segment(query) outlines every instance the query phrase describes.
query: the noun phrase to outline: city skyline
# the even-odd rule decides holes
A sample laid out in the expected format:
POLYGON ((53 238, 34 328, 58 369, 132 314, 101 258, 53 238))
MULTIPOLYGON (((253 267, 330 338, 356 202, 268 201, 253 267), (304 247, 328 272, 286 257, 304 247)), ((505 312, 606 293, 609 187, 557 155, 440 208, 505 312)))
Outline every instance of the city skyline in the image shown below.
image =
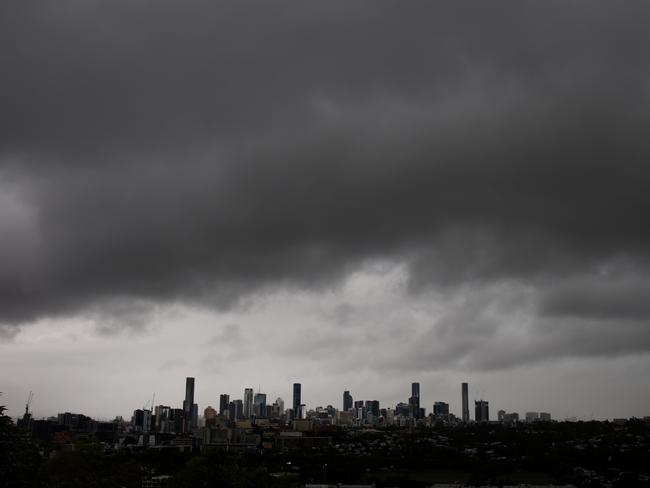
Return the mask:
POLYGON ((470 381, 469 412, 478 398, 489 399, 489 412, 543 410, 558 418, 642 417, 648 414, 650 365, 650 173, 649 8, 646 2, 450 2, 333 2, 162 0, 154 2, 56 0, 36 8, 29 2, 6 0, 0 18, 0 312, 0 390, 11 415, 20 415, 30 389, 36 416, 73 409, 104 417, 125 414, 153 397, 166 404, 177 404, 177 383, 200 377, 186 404, 219 407, 219 395, 261 386, 267 397, 248 396, 241 409, 259 409, 280 396, 293 405, 292 383, 300 381, 302 404, 338 404, 345 388, 358 400, 409 401, 413 410, 442 400, 459 412, 458 384, 470 381), (421 385, 420 399, 410 386, 421 385))
MULTIPOLYGON (((260 412, 258 405, 258 397, 268 408, 280 401, 280 414, 287 413, 289 421, 295 419, 294 409, 297 401, 301 409, 301 419, 308 412, 320 408, 331 407, 338 411, 346 411, 344 405, 348 394, 353 405, 365 405, 377 402, 381 409, 390 409, 398 412, 401 404, 409 412, 404 414, 417 420, 425 418, 411 407, 411 402, 414 397, 420 398, 420 382, 410 382, 410 397, 397 400, 393 404, 380 399, 356 398, 350 390, 343 390, 339 403, 334 402, 315 404, 302 404, 302 383, 292 383, 292 402, 287 404, 281 394, 274 401, 275 393, 269 395, 261 390, 261 384, 257 389, 246 387, 242 388, 241 398, 231 393, 217 393, 216 401, 199 404, 193 402, 196 377, 185 377, 185 395, 179 405, 173 402, 155 402, 156 395, 154 391, 151 400, 136 408, 153 413, 158 407, 177 409, 182 412, 189 425, 195 428, 205 409, 222 415, 233 408, 233 404, 238 402, 242 419, 249 419, 257 417, 265 418, 265 414, 260 412), (251 407, 246 407, 249 400, 251 407), (194 407, 187 409, 190 404, 194 407)), ((487 410, 490 399, 480 395, 471 395, 471 385, 467 382, 463 382, 458 385, 458 402, 448 399, 439 398, 428 404, 418 404, 425 416, 436 415, 436 408, 441 408, 441 413, 452 414, 459 422, 503 421, 503 415, 509 416, 514 414, 523 420, 528 420, 529 414, 543 415, 558 421, 567 420, 571 421, 588 420, 611 420, 615 418, 626 418, 616 414, 610 418, 597 419, 592 415, 588 418, 584 415, 567 415, 563 418, 554 415, 542 408, 528 408, 520 412, 501 404, 497 415, 495 405, 499 405, 499 399, 493 400, 491 417, 487 410), (462 408, 466 397, 468 401, 468 410, 466 418, 462 408), (458 403, 458 411, 450 407, 458 403)), ((30 390, 28 397, 29 412, 34 419, 47 418, 69 412, 88 414, 74 409, 64 409, 55 413, 39 415, 34 409, 33 401, 34 395, 30 390)), ((118 417, 129 418, 128 415, 118 414, 98 417, 91 414, 91 418, 108 421, 118 417)), ((17 419, 23 415, 14 415, 17 419)))

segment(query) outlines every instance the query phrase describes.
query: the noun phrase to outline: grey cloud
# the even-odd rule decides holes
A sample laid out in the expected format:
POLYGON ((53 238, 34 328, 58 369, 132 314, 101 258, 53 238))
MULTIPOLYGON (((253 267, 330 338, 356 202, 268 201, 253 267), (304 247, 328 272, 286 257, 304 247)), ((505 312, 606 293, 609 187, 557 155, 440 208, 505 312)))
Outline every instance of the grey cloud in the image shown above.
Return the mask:
POLYGON ((389 364, 398 369, 412 371, 428 371, 445 368, 487 371, 505 369, 527 364, 552 361, 564 358, 587 357, 613 357, 622 355, 646 353, 650 348, 650 323, 644 310, 640 309, 641 295, 633 293, 627 298, 624 291, 635 287, 632 283, 607 285, 590 280, 556 285, 548 284, 523 285, 517 282, 467 287, 453 292, 459 296, 447 296, 448 304, 442 316, 432 318, 430 327, 416 335, 410 343, 401 346, 398 351, 411 351, 388 359, 389 364))
MULTIPOLYGON (((462 285, 467 282, 562 280, 616 258, 629 267, 646 267, 649 237, 644 219, 650 209, 648 155, 648 68, 642 46, 650 44, 646 27, 650 10, 643 3, 627 2, 623 5, 503 2, 500 7, 475 5, 473 14, 451 3, 397 5, 393 3, 315 5, 254 2, 143 2, 58 2, 38 9, 23 2, 5 2, 0 20, 0 59, 6 72, 0 81, 0 189, 13 197, 13 209, 0 211, 0 227, 7 236, 0 245, 0 322, 18 324, 49 316, 104 309, 121 297, 148 302, 175 300, 224 307, 268 286, 316 288, 339 280, 371 259, 386 258, 411 262, 411 290, 462 285)), ((550 314, 566 308, 549 294, 541 311, 550 314)), ((613 316, 636 307, 629 303, 610 309, 613 316)), ((638 293, 625 300, 639 302, 638 293)))
POLYGON ((645 321, 650 332, 650 282, 646 277, 630 273, 614 276, 603 273, 598 275, 577 276, 551 287, 545 293, 541 294, 540 313, 550 318, 571 316, 605 320, 609 319, 634 320, 645 321))
POLYGON ((244 340, 241 331, 241 327, 237 324, 227 324, 222 328, 221 332, 208 341, 209 344, 213 346, 219 346, 223 345, 230 346, 238 346, 243 344, 244 340))

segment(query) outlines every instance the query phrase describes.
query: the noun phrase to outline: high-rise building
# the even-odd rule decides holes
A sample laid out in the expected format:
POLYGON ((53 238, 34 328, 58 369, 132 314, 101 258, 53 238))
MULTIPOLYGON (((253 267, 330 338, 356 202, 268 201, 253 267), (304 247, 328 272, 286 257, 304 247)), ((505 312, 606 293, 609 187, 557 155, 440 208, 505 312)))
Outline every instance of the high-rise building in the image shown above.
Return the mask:
POLYGON ((252 417, 253 413, 253 388, 247 388, 244 390, 243 409, 243 416, 247 419, 252 417))
POLYGON ((361 420, 366 418, 366 409, 364 405, 364 401, 358 400, 359 401, 354 401, 354 409, 355 415, 357 419, 361 420))
POLYGON ((480 400, 475 401, 475 422, 489 422, 489 408, 488 401, 480 400))
POLYGON ((194 425, 195 421, 193 417, 194 394, 195 382, 195 378, 191 377, 186 377, 186 386, 185 399, 183 402, 183 408, 186 427, 185 431, 187 431, 194 425))
POLYGON ((469 404, 468 397, 468 383, 464 382, 461 384, 462 394, 462 419, 465 423, 469 422, 470 418, 469 404))
POLYGON ((217 417, 217 411, 211 406, 209 406, 204 409, 204 414, 205 426, 208 427, 215 426, 217 417))
POLYGON ((253 411, 254 415, 258 418, 267 418, 266 405, 266 394, 262 393, 256 393, 254 396, 254 404, 253 411))
POLYGON ((435 418, 445 418, 449 416, 449 404, 445 402, 435 402, 433 406, 433 414, 435 418))
POLYGON ((172 432, 178 434, 183 433, 185 428, 186 423, 185 418, 185 413, 184 409, 172 409, 171 416, 172 428, 172 432))
POLYGON ((550 422, 551 420, 551 414, 546 412, 540 412, 539 416, 539 420, 541 421, 550 422))
POLYGON ((412 385, 412 397, 420 398, 420 386, 419 382, 413 382, 412 385))
POLYGON ((134 411, 132 418, 132 427, 133 431, 143 433, 148 433, 151 428, 151 417, 152 419, 151 411, 147 409, 138 409, 134 411))
POLYGON ((194 403, 193 405, 192 403, 192 413, 191 420, 190 424, 192 429, 194 429, 198 427, 198 404, 194 403))
POLYGON ((537 412, 526 412, 525 416, 526 422, 534 422, 539 420, 539 413, 537 412))
POLYGON ((301 402, 301 383, 293 383, 293 410, 295 418, 300 418, 299 414, 300 410, 301 402))
POLYGON ((267 410, 269 411, 269 418, 273 419, 277 419, 281 418, 284 414, 284 401, 282 398, 278 397, 274 403, 270 406, 267 406, 267 410))
POLYGON ((284 415, 285 411, 285 405, 284 400, 280 397, 278 397, 275 402, 275 403, 278 407, 279 413, 280 415, 284 415))
POLYGON ((346 390, 343 394, 343 411, 347 412, 348 411, 353 407, 353 398, 350 393, 350 392, 346 390))
POLYGON ((417 382, 413 382, 411 386, 412 390, 411 398, 410 396, 409 401, 409 415, 412 417, 417 419, 420 418, 420 384, 417 382))
POLYGON ((378 400, 369 400, 365 402, 366 413, 367 412, 371 412, 376 419, 380 416, 380 405, 378 400))
POLYGON ((410 409, 409 405, 407 403, 401 402, 396 405, 395 410, 395 415, 401 416, 405 417, 409 415, 410 409))
POLYGON ((504 423, 509 424, 518 423, 519 419, 519 415, 516 411, 512 413, 505 413, 503 420, 504 423))
POLYGON ((220 397, 219 410, 219 414, 221 415, 225 415, 229 408, 229 395, 227 394, 221 394, 220 397))
POLYGON ((232 401, 229 405, 229 420, 233 422, 241 419, 244 417, 243 412, 243 401, 240 399, 232 401))
POLYGON ((171 407, 162 405, 157 405, 154 410, 155 420, 155 430, 159 432, 170 433, 168 432, 173 432, 172 411, 171 407))

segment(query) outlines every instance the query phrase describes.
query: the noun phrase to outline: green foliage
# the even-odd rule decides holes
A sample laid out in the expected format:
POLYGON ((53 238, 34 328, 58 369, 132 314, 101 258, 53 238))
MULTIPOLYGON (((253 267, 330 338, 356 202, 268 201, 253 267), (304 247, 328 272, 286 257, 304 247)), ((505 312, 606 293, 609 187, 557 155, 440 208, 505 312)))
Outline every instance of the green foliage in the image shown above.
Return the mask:
POLYGON ((6 410, 5 406, 0 406, 0 488, 19 488, 32 486, 34 474, 38 468, 40 461, 40 457, 37 448, 29 439, 24 432, 20 431, 13 422, 11 418, 4 414, 6 410))
POLYGON ((104 454, 102 445, 96 444, 77 444, 74 451, 58 453, 44 465, 38 475, 39 486, 46 488, 106 488, 131 487, 135 488, 141 486, 141 470, 139 465, 132 460, 124 460, 114 456, 108 456, 104 454))
POLYGON ((244 457, 216 451, 206 453, 189 460, 183 469, 173 477, 171 488, 193 488, 199 486, 207 488, 263 488, 271 486, 268 475, 264 469, 258 466, 254 466, 247 462, 244 457))

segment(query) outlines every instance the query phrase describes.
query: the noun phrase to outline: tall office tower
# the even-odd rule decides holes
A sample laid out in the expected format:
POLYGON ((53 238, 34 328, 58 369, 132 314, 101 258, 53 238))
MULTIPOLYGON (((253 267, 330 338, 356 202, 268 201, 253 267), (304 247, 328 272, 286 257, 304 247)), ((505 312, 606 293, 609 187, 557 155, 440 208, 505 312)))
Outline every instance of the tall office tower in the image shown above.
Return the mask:
POLYGON ((173 426, 171 425, 172 411, 171 407, 162 405, 157 405, 154 410, 155 420, 155 430, 159 432, 166 432, 164 433, 172 432, 173 426))
POLYGON ((488 402, 483 400, 475 401, 475 418, 476 422, 489 422, 489 409, 488 402))
POLYGON ((262 393, 256 393, 254 396, 254 403, 253 412, 256 417, 261 418, 267 418, 266 405, 266 394, 262 393))
POLYGON ((413 382, 411 386, 412 388, 412 394, 409 400, 409 415, 414 418, 420 418, 420 384, 417 382, 413 382))
POLYGON ((356 416, 356 418, 359 420, 365 420, 367 416, 367 411, 365 407, 363 406, 357 408, 355 408, 356 416))
POLYGON ((301 383, 293 383, 293 409, 295 418, 300 418, 299 415, 301 403, 301 383))
POLYGON ((251 418, 253 414, 253 388, 246 388, 244 392, 243 407, 243 415, 245 419, 251 418))
POLYGON ((353 398, 350 393, 350 392, 346 390, 343 394, 343 411, 347 412, 348 411, 353 407, 353 398))
POLYGON ((408 404, 403 402, 399 402, 395 407, 395 415, 398 416, 407 417, 409 414, 409 406, 408 404))
POLYGON ((240 399, 230 402, 229 407, 229 419, 232 423, 243 418, 243 401, 240 399))
POLYGON ((417 419, 419 414, 419 398, 411 396, 408 400, 408 416, 417 419))
POLYGON ((217 413, 215 409, 211 406, 209 406, 204 409, 204 414, 205 426, 207 427, 211 427, 216 425, 217 413))
POLYGON ((278 397, 275 403, 277 404, 280 415, 284 415, 285 413, 285 405, 284 400, 280 397, 278 397))
POLYGON ((449 413, 449 404, 445 402, 435 402, 433 406, 433 414, 435 418, 443 418, 448 417, 449 413))
POLYGON ((420 386, 419 382, 413 382, 412 385, 412 397, 420 398, 420 386))
POLYGON ((378 418, 380 415, 380 406, 379 401, 375 400, 370 400, 365 402, 366 411, 372 413, 375 418, 378 418))
POLYGON ((192 416, 190 424, 193 429, 198 427, 198 404, 194 403, 192 406, 192 416))
POLYGON ((185 413, 183 409, 172 409, 172 433, 179 434, 183 433, 185 426, 185 413))
POLYGON ((221 394, 220 397, 219 410, 219 414, 221 415, 225 415, 229 408, 229 395, 227 394, 221 394))
POLYGON ((273 405, 267 406, 268 413, 269 411, 268 417, 271 419, 279 419, 281 415, 280 408, 277 402, 277 401, 272 404, 273 405))
POLYGON ((461 384, 462 388, 462 419, 465 423, 469 422, 470 418, 469 406, 468 399, 468 383, 464 382, 461 384))
POLYGON ((188 428, 189 431, 189 426, 193 425, 194 421, 193 417, 192 417, 194 401, 194 396, 195 378, 191 377, 186 377, 186 386, 185 399, 183 403, 183 409, 185 416, 185 421, 188 428))
POLYGON ((143 426, 144 422, 144 410, 136 409, 133 413, 131 421, 131 427, 134 432, 144 432, 143 426))

